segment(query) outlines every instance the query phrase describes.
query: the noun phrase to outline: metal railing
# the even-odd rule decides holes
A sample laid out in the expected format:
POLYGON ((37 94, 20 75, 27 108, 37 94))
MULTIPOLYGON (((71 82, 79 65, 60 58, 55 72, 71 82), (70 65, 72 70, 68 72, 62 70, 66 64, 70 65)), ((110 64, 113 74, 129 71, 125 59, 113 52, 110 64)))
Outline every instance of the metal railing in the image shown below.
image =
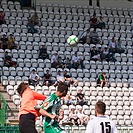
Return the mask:
POLYGON ((5 125, 6 123, 7 109, 7 103, 2 94, 0 92, 0 125, 5 125))

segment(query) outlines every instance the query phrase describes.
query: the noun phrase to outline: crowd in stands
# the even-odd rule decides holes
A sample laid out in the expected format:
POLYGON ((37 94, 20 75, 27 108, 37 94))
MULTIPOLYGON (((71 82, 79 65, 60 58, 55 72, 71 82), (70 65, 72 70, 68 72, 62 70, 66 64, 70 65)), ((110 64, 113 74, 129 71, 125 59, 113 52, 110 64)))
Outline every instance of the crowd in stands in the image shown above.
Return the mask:
MULTIPOLYGON (((83 59, 81 59, 75 51, 71 58, 68 57, 63 59, 59 56, 57 52, 54 52, 50 58, 49 54, 47 53, 47 49, 46 45, 41 45, 39 50, 38 51, 38 58, 43 60, 48 59, 52 60, 51 61, 51 68, 56 68, 56 71, 59 67, 60 68, 64 71, 58 70, 57 72, 57 76, 56 74, 55 79, 52 79, 52 74, 48 68, 42 77, 40 77, 36 70, 37 69, 33 69, 30 74, 29 79, 28 78, 29 85, 38 86, 36 85, 45 86, 50 86, 52 85, 56 87, 59 82, 64 82, 70 86, 77 86, 78 80, 72 77, 69 73, 65 68, 71 69, 72 68, 76 69, 80 68, 82 69, 84 68, 83 59)), ((100 38, 96 29, 98 28, 102 29, 106 29, 107 27, 103 17, 102 16, 96 17, 96 16, 95 12, 92 17, 89 21, 90 23, 90 27, 80 35, 79 40, 80 43, 89 45, 93 44, 90 51, 90 59, 96 61, 109 61, 115 62, 117 61, 115 58, 115 53, 119 53, 120 54, 125 52, 126 51, 122 48, 121 39, 115 40, 114 36, 110 41, 107 46, 103 47, 102 46, 103 42, 100 38), (97 44, 102 44, 100 45, 97 48, 97 44), (90 29, 92 28, 93 30, 90 29)), ((67 119, 68 120, 74 125, 86 125, 89 120, 88 116, 84 114, 83 110, 80 107, 76 110, 74 106, 71 109, 71 113, 69 114, 69 118, 67 118, 63 115, 64 113, 63 109, 60 110, 60 114, 57 120, 61 123, 67 119)), ((81 89, 77 89, 77 94, 75 97, 75 101, 74 101, 72 96, 68 93, 63 99, 63 104, 70 105, 88 105, 88 101, 85 99, 84 94, 81 89)), ((18 47, 15 43, 15 40, 12 33, 8 36, 5 34, 1 37, 0 42, 0 48, 4 50, 8 49, 10 50, 14 49, 18 49, 18 47)), ((35 27, 35 26, 40 24, 38 15, 37 17, 37 12, 35 12, 35 13, 28 21, 27 25, 28 33, 38 33, 38 31, 35 27)), ((97 85, 103 88, 104 87, 109 87, 109 84, 107 80, 106 73, 103 73, 97 77, 97 85)), ((8 53, 8 51, 5 52, 4 62, 4 66, 11 67, 16 67, 18 63, 13 61, 11 56, 8 53)), ((0 25, 6 23, 4 18, 4 14, 1 10, 0 13, 0 25)))
POLYGON ((17 49, 17 45, 15 44, 15 40, 12 34, 11 33, 9 37, 5 36, 7 35, 5 34, 1 37, 0 42, 0 48, 4 50, 7 49, 11 49, 9 50, 16 49, 17 49))

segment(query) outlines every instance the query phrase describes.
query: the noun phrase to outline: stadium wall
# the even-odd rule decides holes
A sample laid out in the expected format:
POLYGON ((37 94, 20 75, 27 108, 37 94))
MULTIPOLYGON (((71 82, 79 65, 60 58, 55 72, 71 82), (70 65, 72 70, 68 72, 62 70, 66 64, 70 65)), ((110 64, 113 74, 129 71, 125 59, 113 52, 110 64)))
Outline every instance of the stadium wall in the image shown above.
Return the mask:
MULTIPOLYGON (((133 2, 131 2, 127 0, 100 0, 100 7, 111 7, 122 8, 126 8, 133 9, 133 2)), ((64 4, 71 5, 79 5, 84 6, 89 5, 89 0, 36 0, 37 4, 38 3, 50 4, 48 3, 53 4, 61 4, 66 5, 64 4)), ((97 4, 97 2, 96 2, 97 0, 92 0, 93 7, 94 6, 98 5, 97 4)))

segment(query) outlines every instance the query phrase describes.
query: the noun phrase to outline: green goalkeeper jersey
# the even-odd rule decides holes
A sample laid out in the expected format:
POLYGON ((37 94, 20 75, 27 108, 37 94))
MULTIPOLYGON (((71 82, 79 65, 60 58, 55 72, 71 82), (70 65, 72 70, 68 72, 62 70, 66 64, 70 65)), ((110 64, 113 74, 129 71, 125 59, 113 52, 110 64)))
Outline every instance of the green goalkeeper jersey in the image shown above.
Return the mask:
MULTIPOLYGON (((59 115, 59 110, 61 106, 61 102, 59 96, 58 98, 54 92, 53 94, 52 94, 46 98, 46 99, 42 105, 42 109, 46 110, 48 113, 53 114, 59 115)), ((44 126, 46 127, 52 125, 58 125, 58 121, 56 120, 57 119, 53 120, 49 117, 43 117, 44 126)))

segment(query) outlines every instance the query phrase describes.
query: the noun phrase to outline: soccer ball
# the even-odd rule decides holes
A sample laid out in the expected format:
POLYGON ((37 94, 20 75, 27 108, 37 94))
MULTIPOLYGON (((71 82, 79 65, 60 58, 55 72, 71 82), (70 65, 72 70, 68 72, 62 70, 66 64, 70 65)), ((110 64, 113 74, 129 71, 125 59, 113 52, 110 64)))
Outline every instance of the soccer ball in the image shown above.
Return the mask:
POLYGON ((70 46, 76 46, 78 42, 78 37, 74 35, 72 35, 68 37, 67 42, 70 46))

